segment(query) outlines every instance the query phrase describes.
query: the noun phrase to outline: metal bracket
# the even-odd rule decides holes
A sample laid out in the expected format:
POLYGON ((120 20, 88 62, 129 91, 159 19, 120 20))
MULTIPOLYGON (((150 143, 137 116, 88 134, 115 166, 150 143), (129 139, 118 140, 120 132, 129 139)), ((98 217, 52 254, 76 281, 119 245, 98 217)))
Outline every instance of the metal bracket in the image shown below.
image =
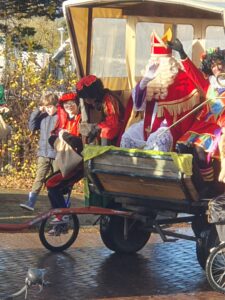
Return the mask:
POLYGON ((158 224, 155 223, 154 226, 156 230, 156 231, 160 236, 164 243, 165 242, 175 242, 179 239, 173 238, 167 238, 165 234, 163 232, 161 228, 158 224))

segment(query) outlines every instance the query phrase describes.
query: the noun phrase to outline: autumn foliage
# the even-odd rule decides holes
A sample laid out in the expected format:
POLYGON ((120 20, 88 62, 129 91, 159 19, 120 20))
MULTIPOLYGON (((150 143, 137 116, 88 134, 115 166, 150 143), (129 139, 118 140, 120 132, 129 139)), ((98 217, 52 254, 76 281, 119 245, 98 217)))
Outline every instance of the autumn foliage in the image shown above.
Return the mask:
POLYGON ((51 58, 44 68, 40 68, 37 58, 37 54, 32 49, 32 42, 29 49, 24 54, 23 49, 14 46, 11 40, 5 42, 5 46, 2 50, 6 60, 2 81, 5 88, 5 97, 9 111, 8 113, 3 115, 4 119, 7 124, 11 126, 11 134, 7 139, 0 141, 0 168, 1 174, 0 187, 11 188, 30 188, 36 172, 36 156, 38 136, 39 132, 31 133, 28 128, 28 119, 33 109, 38 106, 38 102, 42 94, 49 91, 53 91, 59 93, 73 89, 76 81, 75 73, 70 71, 67 67, 68 59, 63 68, 64 76, 62 80, 57 80, 50 72, 52 63, 51 58))

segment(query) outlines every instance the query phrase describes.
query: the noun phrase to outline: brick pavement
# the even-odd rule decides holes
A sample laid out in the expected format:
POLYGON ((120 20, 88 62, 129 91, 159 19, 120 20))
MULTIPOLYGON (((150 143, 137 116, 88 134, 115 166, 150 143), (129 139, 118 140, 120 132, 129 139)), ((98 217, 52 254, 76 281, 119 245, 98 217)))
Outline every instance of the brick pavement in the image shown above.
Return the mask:
MULTIPOLYGON (((157 235, 153 235, 147 245, 137 255, 117 255, 105 248, 99 235, 97 227, 82 228, 77 240, 65 253, 51 253, 43 248, 36 233, 22 233, 16 234, 0 233, 1 242, 0 251, 0 293, 9 289, 17 290, 21 287, 28 267, 48 268, 47 280, 51 281, 51 286, 47 287, 41 294, 37 295, 32 291, 27 299, 47 300, 67 300, 71 299, 82 300, 90 299, 131 300, 145 300, 149 299, 158 300, 171 300, 175 299, 182 300, 190 299, 203 300, 217 300, 224 299, 224 295, 213 292, 207 282, 204 272, 199 265, 196 259, 194 242, 180 240, 174 243, 162 243, 157 235)), ((181 230, 189 230, 185 228, 181 230)))
MULTIPOLYGON (((152 235, 149 243, 136 255, 120 256, 113 253, 104 246, 99 235, 97 227, 84 227, 81 231, 75 244, 64 253, 53 254, 44 248, 40 242, 37 233, 30 232, 12 234, 8 233, 0 233, 1 244, 0 249, 0 295, 7 290, 14 291, 18 290, 23 284, 28 267, 49 268, 47 278, 52 284, 37 296, 33 290, 28 299, 49 300, 62 300, 77 299, 81 300, 92 299, 128 300, 145 299, 161 300, 174 299, 184 300, 188 299, 211 300, 224 299, 223 295, 213 292, 207 282, 204 272, 200 267, 196 259, 194 242, 180 240, 175 243, 161 243, 157 235, 152 235)), ((0 215, 0 222, 20 222, 32 216, 49 208, 49 204, 46 194, 41 195, 37 205, 36 213, 32 214, 21 209, 19 205, 27 196, 27 192, 0 190, 0 197, 1 208, 0 215)), ((72 195, 72 206, 80 206, 84 205, 82 195, 72 195)), ((92 224, 96 217, 90 216, 81 216, 85 219, 80 222, 84 225, 92 224)), ((187 230, 182 228, 178 230, 187 230)))

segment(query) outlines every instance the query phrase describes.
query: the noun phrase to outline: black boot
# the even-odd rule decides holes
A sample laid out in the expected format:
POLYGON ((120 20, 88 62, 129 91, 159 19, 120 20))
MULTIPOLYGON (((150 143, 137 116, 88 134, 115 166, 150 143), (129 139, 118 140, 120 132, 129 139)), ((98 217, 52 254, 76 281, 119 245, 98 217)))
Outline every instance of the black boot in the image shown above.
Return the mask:
POLYGON ((200 199, 211 199, 215 197, 216 196, 220 195, 220 191, 217 188, 215 181, 211 181, 207 182, 208 181, 204 182, 204 187, 199 191, 199 195, 200 199))

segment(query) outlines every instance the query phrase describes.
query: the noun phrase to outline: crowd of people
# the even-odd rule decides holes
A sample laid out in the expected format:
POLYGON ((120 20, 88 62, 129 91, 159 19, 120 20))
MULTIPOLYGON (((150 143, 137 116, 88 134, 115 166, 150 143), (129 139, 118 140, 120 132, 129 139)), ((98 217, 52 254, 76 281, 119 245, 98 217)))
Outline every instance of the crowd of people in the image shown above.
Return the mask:
MULTIPOLYGON (((225 71, 225 51, 217 48, 204 52, 199 70, 187 56, 180 40, 170 41, 168 32, 161 38, 154 32, 151 37, 151 56, 145 70, 144 76, 132 91, 130 100, 133 104, 124 112, 124 108, 117 96, 108 89, 104 88, 102 81, 94 75, 89 75, 82 78, 76 83, 75 92, 64 93, 59 99, 54 93, 49 93, 42 98, 39 106, 31 115, 29 122, 30 131, 40 130, 40 135, 37 166, 37 173, 33 186, 26 203, 19 204, 23 208, 33 211, 39 192, 45 182, 52 208, 68 207, 64 197, 65 192, 69 192, 74 184, 83 177, 83 164, 82 159, 71 173, 64 176, 57 165, 55 145, 57 140, 65 141, 78 155, 82 156, 83 144, 94 142, 103 146, 110 145, 119 145, 124 148, 150 149, 167 152, 174 151, 181 153, 193 153, 195 167, 193 175, 193 181, 201 197, 210 196, 216 196, 217 192, 215 185, 218 181, 215 175, 213 163, 215 159, 221 159, 221 170, 219 176, 220 182, 225 182, 225 136, 224 132, 225 124, 225 88, 218 79, 219 75, 225 71), (82 136, 80 132, 80 125, 82 121, 80 107, 80 99, 83 99, 89 115, 92 111, 99 113, 99 121, 91 129, 87 136, 82 136), (124 114, 132 116, 131 109, 143 117, 140 121, 132 124, 132 120, 124 119, 124 114), (172 54, 172 49, 180 54, 180 60, 176 59, 172 54), (129 123, 131 127, 126 127, 125 120, 129 123)), ((64 222, 61 217, 56 217, 55 222, 64 222)))

